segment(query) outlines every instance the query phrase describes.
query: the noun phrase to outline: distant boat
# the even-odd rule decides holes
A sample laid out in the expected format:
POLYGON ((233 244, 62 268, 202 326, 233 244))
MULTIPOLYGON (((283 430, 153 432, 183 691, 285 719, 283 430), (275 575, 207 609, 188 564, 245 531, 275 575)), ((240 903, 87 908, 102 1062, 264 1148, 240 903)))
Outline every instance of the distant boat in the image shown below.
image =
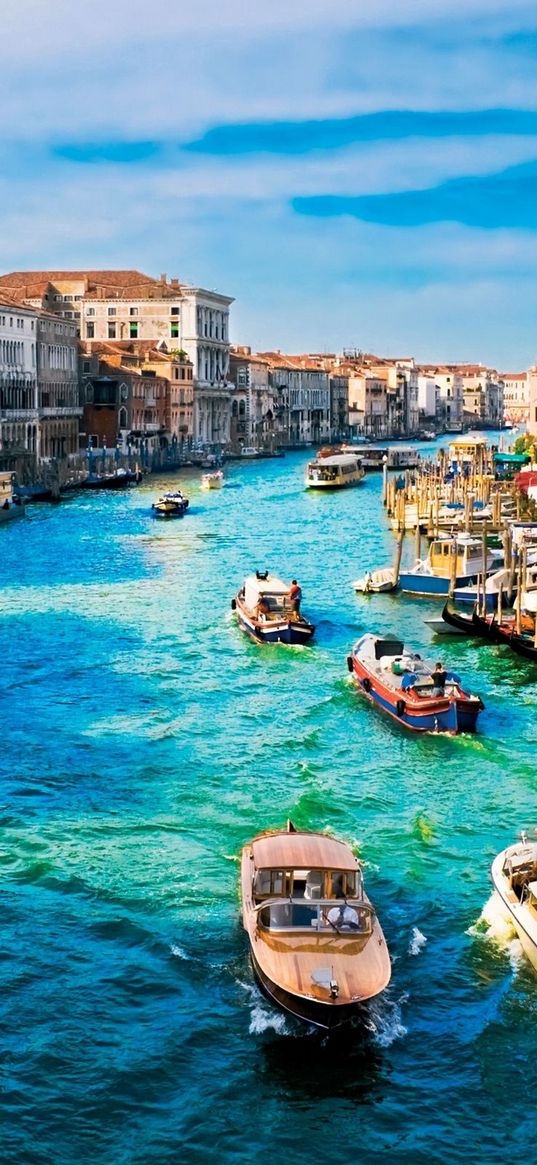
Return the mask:
POLYGON ((364 576, 353 583, 355 591, 362 593, 372 593, 391 592, 397 589, 398 584, 395 572, 393 566, 368 572, 364 576))
POLYGON ((374 908, 365 892, 360 864, 346 843, 321 834, 298 831, 289 821, 287 831, 261 834, 243 848, 241 863, 242 919, 250 941, 250 954, 255 976, 264 994, 275 1004, 291 1015, 323 1030, 338 1028, 358 1015, 364 1001, 378 995, 390 982, 391 966, 387 945, 374 908))
POLYGON ((268 643, 280 642, 297 645, 309 643, 313 636, 315 628, 299 613, 293 611, 289 596, 289 585, 267 571, 263 572, 257 571, 255 575, 248 576, 236 597, 231 602, 232 609, 236 611, 241 628, 257 641, 268 643))
POLYGON ((260 457, 261 453, 258 448, 254 447, 243 446, 241 449, 241 457, 247 459, 255 459, 260 457))
POLYGON ((453 672, 444 672, 442 679, 435 682, 436 671, 417 654, 409 651, 401 640, 377 637, 368 632, 359 640, 347 660, 349 670, 368 699, 407 728, 422 732, 446 732, 452 734, 475 731, 477 718, 484 706, 480 698, 463 690, 460 678, 453 672))
POLYGON ((502 613, 500 620, 496 613, 481 615, 475 610, 470 614, 464 614, 456 610, 452 602, 448 599, 443 610, 443 619, 468 634, 495 644, 502 644, 509 647, 516 654, 537 663, 537 649, 535 633, 535 617, 530 615, 521 616, 521 629, 517 632, 517 617, 515 613, 502 613))
POLYGON ((500 899, 505 913, 517 933, 525 954, 537 972, 537 841, 529 841, 524 832, 520 842, 509 846, 498 854, 491 866, 491 875, 494 888, 500 899))
POLYGON ((201 487, 205 489, 221 489, 224 484, 224 475, 222 469, 218 469, 211 472, 203 473, 201 480, 201 487))
POLYGON ((318 456, 315 461, 308 463, 305 480, 307 488, 324 489, 336 489, 359 484, 363 479, 365 472, 360 460, 352 453, 330 455, 322 457, 318 456))
POLYGON ((189 504, 189 499, 184 496, 180 490, 168 492, 162 495, 157 501, 152 504, 152 509, 156 517, 163 518, 169 518, 182 517, 188 508, 189 504))
POLYGON ((14 492, 15 486, 15 474, 11 472, 0 472, 0 524, 25 517, 25 506, 21 498, 14 492))

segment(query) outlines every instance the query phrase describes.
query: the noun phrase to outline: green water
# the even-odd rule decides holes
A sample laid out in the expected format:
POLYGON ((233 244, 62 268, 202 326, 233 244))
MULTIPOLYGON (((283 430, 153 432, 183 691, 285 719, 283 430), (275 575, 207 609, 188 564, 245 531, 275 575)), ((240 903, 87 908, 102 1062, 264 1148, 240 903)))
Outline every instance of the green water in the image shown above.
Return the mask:
POLYGON ((0 806, 3 921, 0 951, 1 1011, 2 1160, 14 1165, 161 1165, 204 1162, 345 1165, 360 1162, 505 1161, 506 1153, 526 1151, 535 1128, 537 983, 513 944, 494 942, 477 922, 490 894, 489 861, 523 827, 535 824, 537 670, 502 650, 455 638, 438 646, 422 622, 439 604, 387 596, 358 597, 349 584, 367 568, 389 564, 394 546, 382 512, 378 474, 346 493, 323 495, 303 490, 304 454, 289 454, 284 460, 230 466, 225 490, 204 493, 193 470, 175 479, 191 497, 191 510, 181 522, 157 523, 149 505, 165 482, 151 479, 131 493, 73 497, 59 506, 32 507, 28 520, 1 529, 0 643, 3 696, 0 806), (260 997, 254 985, 240 921, 237 883, 239 848, 259 830, 282 825, 289 815, 301 827, 332 830, 358 847, 394 962, 391 986, 369 1009, 368 1027, 335 1044, 285 1018, 260 997), (355 638, 368 629, 397 632, 426 657, 445 659, 486 702, 478 736, 452 738, 409 735, 354 693, 344 660, 355 638), (229 599, 255 566, 300 579, 306 612, 318 628, 312 648, 260 647, 238 631, 229 599))

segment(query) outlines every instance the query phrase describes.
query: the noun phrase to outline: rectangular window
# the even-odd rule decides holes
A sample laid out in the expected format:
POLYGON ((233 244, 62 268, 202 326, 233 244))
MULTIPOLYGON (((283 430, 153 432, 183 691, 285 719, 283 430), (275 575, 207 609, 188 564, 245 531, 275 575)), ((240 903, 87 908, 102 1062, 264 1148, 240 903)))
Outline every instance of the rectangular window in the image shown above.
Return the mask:
POLYGON ((87 338, 92 339, 94 338, 95 330, 95 326, 94 322, 88 322, 86 326, 87 338))
POLYGON ((116 324, 114 323, 109 323, 108 326, 108 338, 111 339, 115 339, 116 337, 116 324))
POLYGON ((87 309, 87 313, 85 313, 89 316, 95 316, 95 308, 93 307, 88 307, 87 309))
POLYGON ((129 334, 131 339, 135 339, 138 338, 138 322, 131 322, 129 326, 129 334))
POLYGON ((115 316, 116 314, 116 308, 114 307, 108 307, 107 312, 109 317, 110 316, 115 316))
POLYGON ((174 316, 179 316, 180 312, 180 311, 179 307, 171 307, 171 315, 174 316))
POLYGON ((138 308, 136 307, 130 307, 129 310, 129 315, 132 316, 137 316, 138 314, 138 308))
POLYGON ((73 300, 73 296, 71 295, 64 295, 63 297, 63 301, 66 302, 72 302, 73 300))
POLYGON ((171 338, 179 338, 179 326, 178 322, 172 322, 170 326, 170 332, 171 338))
POLYGON ((90 361, 84 361, 83 364, 83 371, 86 372, 90 372, 90 361))

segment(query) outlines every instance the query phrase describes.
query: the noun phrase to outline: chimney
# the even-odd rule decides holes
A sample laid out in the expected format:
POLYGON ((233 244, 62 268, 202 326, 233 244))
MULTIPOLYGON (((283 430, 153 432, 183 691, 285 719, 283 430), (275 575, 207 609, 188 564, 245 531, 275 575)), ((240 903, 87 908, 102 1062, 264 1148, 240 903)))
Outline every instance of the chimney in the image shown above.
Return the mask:
POLYGON ((179 283, 179 279, 177 278, 170 278, 170 286, 174 287, 175 288, 179 288, 180 284, 179 283))
POLYGON ((162 284, 166 284, 167 280, 167 275, 166 273, 162 273, 160 276, 160 281, 162 284))

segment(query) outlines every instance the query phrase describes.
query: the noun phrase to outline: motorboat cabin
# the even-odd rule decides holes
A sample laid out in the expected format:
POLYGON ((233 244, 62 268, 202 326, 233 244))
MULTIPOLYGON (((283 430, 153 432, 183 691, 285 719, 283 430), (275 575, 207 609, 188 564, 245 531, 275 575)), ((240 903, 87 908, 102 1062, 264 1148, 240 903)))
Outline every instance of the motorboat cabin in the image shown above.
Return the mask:
POLYGON ((373 906, 365 892, 361 867, 348 844, 325 835, 296 831, 290 822, 286 831, 260 835, 243 848, 241 870, 243 924, 249 935, 253 968, 260 987, 271 1000, 296 1017, 325 1029, 337 1027, 356 1015, 362 1002, 382 992, 390 980, 391 968, 387 946, 373 906))
POLYGON ((363 478, 365 472, 361 462, 356 455, 347 453, 320 457, 313 461, 308 463, 305 481, 306 487, 315 488, 335 489, 359 484, 363 478))
POLYGON ((529 841, 525 833, 522 833, 520 842, 508 847, 497 856, 492 865, 491 874, 493 885, 501 900, 504 911, 520 940, 523 950, 533 967, 537 972, 537 841, 529 841))
POLYGON ((399 578, 399 586, 404 591, 418 595, 447 596, 453 579, 455 587, 461 587, 470 582, 475 583, 480 575, 489 573, 499 568, 503 563, 503 553, 499 550, 487 549, 484 557, 482 539, 467 535, 461 534, 454 538, 448 536, 431 541, 426 559, 418 559, 409 570, 401 570, 399 578))

